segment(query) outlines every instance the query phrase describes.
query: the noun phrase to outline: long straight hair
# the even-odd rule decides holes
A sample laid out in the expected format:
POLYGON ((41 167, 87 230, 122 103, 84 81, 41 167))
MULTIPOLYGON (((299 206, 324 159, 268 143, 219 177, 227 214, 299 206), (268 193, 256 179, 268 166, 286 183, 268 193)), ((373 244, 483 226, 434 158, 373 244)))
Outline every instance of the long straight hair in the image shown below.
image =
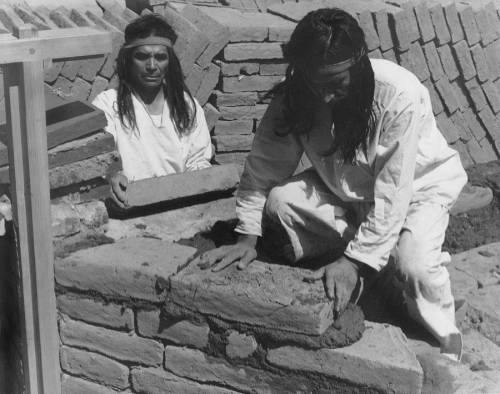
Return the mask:
POLYGON ((338 151, 345 163, 354 163, 358 148, 366 153, 368 141, 373 134, 375 118, 372 110, 375 86, 374 73, 367 55, 367 48, 363 32, 354 18, 345 11, 335 8, 326 8, 310 12, 298 23, 289 41, 284 48, 284 57, 289 64, 284 82, 276 86, 270 93, 284 95, 284 128, 280 127, 287 134, 291 133, 296 135, 307 134, 313 126, 313 118, 316 99, 305 79, 304 70, 312 70, 323 65, 334 63, 351 58, 355 58, 355 63, 350 69, 350 83, 348 96, 333 107, 332 115, 335 126, 332 144, 322 155, 330 155, 338 151))
MULTIPOLYGON (((133 48, 125 48, 124 46, 137 38, 143 38, 154 36, 169 38, 173 43, 176 38, 174 31, 160 14, 147 14, 132 21, 125 29, 125 42, 118 54, 117 61, 117 72, 119 79, 117 100, 119 119, 124 127, 137 128, 136 116, 133 105, 132 98, 130 67, 132 59, 133 48)), ((185 83, 183 74, 179 60, 172 47, 166 47, 169 59, 165 76, 165 83, 163 87, 163 92, 168 104, 173 122, 178 131, 182 133, 189 131, 193 127, 196 117, 196 107, 193 97, 185 83)))

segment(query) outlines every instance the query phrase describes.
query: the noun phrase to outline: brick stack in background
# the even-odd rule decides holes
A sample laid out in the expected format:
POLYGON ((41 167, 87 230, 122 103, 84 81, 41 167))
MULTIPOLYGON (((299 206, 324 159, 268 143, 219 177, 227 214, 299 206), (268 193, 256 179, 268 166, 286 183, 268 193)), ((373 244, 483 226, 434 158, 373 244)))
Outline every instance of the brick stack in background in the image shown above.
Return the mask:
MULTIPOLYGON (((380 57, 394 61, 413 71, 429 90, 438 124, 449 144, 459 151, 465 166, 497 159, 500 147, 500 25, 497 9, 494 2, 465 0, 458 1, 442 0, 438 2, 391 0, 318 0, 283 3, 271 0, 231 0, 232 7, 224 6, 214 0, 195 1, 198 5, 150 0, 153 9, 165 16, 178 35, 175 48, 182 64, 187 84, 204 109, 217 151, 216 159, 221 163, 236 162, 241 170, 246 156, 250 150, 254 132, 269 102, 264 93, 283 79, 286 68, 282 58, 282 44, 288 40, 296 22, 308 12, 317 8, 337 6, 354 14, 365 32, 371 58, 380 57)), ((63 97, 91 101, 99 92, 116 85, 115 60, 122 41, 124 27, 138 15, 123 6, 123 0, 96 0, 103 11, 68 9, 62 6, 57 8, 0 5, 0 34, 9 34, 24 24, 30 23, 37 29, 54 29, 78 26, 90 26, 112 32, 114 38, 113 53, 92 58, 47 62, 45 81, 48 88, 63 97)), ((69 152, 85 150, 85 155, 75 155, 77 162, 53 169, 53 188, 68 194, 77 185, 78 199, 102 198, 105 182, 102 177, 117 159, 106 139, 105 147, 87 136, 66 146, 53 148, 69 152), (93 192, 96 185, 103 188, 93 192)))

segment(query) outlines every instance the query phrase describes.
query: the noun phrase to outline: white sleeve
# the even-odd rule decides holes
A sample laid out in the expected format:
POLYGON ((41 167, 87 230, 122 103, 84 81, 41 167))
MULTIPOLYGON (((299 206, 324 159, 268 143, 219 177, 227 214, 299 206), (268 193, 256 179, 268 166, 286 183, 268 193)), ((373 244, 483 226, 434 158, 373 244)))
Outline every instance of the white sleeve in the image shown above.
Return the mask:
POLYGON ((376 150, 375 166, 374 203, 365 220, 358 229, 354 239, 347 246, 345 254, 350 257, 366 264, 379 271, 387 263, 390 252, 396 243, 406 217, 412 196, 414 176, 418 143, 425 123, 432 114, 428 93, 420 88, 413 91, 406 91, 400 94, 386 110, 386 118, 376 150))
POLYGON ((194 128, 190 135, 190 147, 186 163, 186 170, 191 171, 206 168, 211 166, 210 161, 213 153, 210 135, 203 110, 195 98, 194 100, 196 107, 196 116, 194 128))
POLYGON ((253 141, 252 149, 246 160, 244 169, 236 196, 236 211, 239 221, 235 230, 241 234, 262 235, 262 215, 267 196, 271 188, 293 175, 296 169, 303 152, 303 148, 298 139, 290 134, 282 136, 276 134, 282 121, 282 98, 274 98, 260 123, 253 141))
POLYGON ((104 129, 105 131, 111 133, 116 140, 117 131, 116 133, 117 126, 116 122, 119 122, 119 119, 115 110, 116 96, 112 90, 102 91, 99 95, 98 94, 92 102, 92 105, 103 111, 105 115, 107 120, 107 124, 104 129))

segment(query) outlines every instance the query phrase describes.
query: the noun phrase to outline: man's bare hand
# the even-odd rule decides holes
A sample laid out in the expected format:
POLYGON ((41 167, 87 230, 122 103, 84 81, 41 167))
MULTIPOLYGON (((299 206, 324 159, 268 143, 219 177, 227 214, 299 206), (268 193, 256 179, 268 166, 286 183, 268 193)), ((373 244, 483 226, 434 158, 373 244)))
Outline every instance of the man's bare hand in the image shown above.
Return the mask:
POLYGON ((128 183, 127 177, 121 173, 116 173, 118 174, 113 175, 109 181, 111 189, 111 196, 114 201, 120 208, 124 209, 128 208, 127 198, 126 191, 128 183))
POLYGON ((245 269, 251 262, 255 260, 257 256, 256 246, 257 236, 242 236, 235 245, 226 245, 206 252, 199 256, 194 262, 202 269, 211 269, 214 273, 222 270, 234 263, 237 263, 237 269, 245 269))
POLYGON ((303 279, 309 282, 313 282, 319 280, 324 279, 326 293, 328 298, 334 301, 334 312, 338 315, 344 311, 357 285, 359 278, 358 266, 344 256, 342 256, 334 262, 316 271, 311 275, 303 279))

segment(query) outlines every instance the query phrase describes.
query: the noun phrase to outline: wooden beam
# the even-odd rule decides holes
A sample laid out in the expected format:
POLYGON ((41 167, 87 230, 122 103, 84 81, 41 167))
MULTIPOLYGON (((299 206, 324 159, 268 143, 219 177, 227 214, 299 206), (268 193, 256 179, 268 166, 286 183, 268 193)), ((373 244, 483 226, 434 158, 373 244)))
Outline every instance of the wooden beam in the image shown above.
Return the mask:
POLYGON ((14 215, 18 241, 19 261, 22 279, 23 307, 22 313, 24 325, 23 332, 25 347, 23 354, 26 377, 25 383, 30 394, 39 394, 60 393, 59 343, 53 269, 54 271, 50 210, 47 150, 45 131, 45 117, 43 79, 43 60, 33 62, 11 64, 4 67, 4 81, 6 101, 7 123, 9 127, 9 155, 12 159, 11 183, 13 187, 14 215))
POLYGON ((108 33, 85 27, 79 27, 77 28, 69 28, 63 29, 38 31, 38 38, 13 39, 0 41, 0 63, 13 63, 43 60, 48 58, 55 59, 59 59, 75 57, 81 57, 112 52, 112 36, 108 33))
POLYGON ((160 202, 201 195, 212 192, 231 190, 236 188, 239 182, 239 176, 235 166, 231 164, 225 165, 217 165, 201 170, 169 175, 161 177, 151 178, 129 183, 127 190, 127 201, 130 206, 144 206, 160 202))

